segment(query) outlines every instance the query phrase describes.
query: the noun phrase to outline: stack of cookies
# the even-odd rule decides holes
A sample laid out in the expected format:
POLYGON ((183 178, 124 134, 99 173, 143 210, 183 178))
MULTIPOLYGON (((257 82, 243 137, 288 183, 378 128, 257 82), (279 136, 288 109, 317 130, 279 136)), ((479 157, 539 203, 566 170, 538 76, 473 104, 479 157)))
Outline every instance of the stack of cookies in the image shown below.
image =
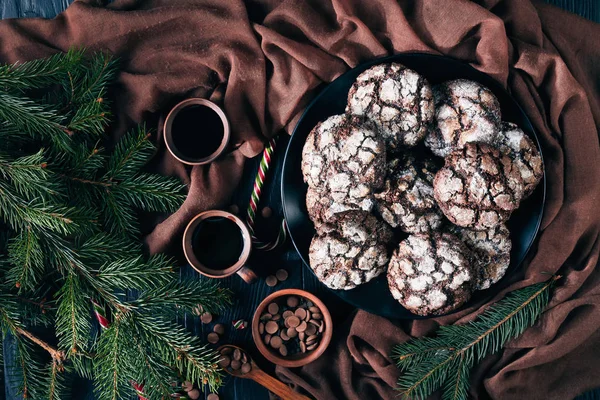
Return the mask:
POLYGON ((521 201, 532 193, 544 174, 541 157, 533 141, 515 124, 502 121, 499 101, 489 89, 476 82, 461 79, 444 82, 432 88, 424 77, 399 63, 379 64, 361 73, 350 90, 345 114, 333 116, 318 124, 308 136, 302 155, 302 172, 308 187, 306 202, 308 212, 317 229, 309 250, 310 265, 319 279, 332 289, 351 289, 387 272, 390 292, 404 307, 419 315, 444 314, 464 305, 474 291, 488 288, 503 276, 510 262, 511 240, 505 223, 521 201))

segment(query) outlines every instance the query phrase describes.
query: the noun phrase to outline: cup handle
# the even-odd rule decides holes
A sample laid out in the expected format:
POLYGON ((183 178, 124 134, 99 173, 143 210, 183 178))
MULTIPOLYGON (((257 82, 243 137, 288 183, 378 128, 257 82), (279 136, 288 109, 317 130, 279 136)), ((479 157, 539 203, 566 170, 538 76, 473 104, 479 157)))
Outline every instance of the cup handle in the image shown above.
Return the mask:
POLYGON ((245 282, 249 284, 254 283, 254 282, 257 278, 257 276, 251 269, 244 265, 244 266, 237 271, 237 273, 245 282))

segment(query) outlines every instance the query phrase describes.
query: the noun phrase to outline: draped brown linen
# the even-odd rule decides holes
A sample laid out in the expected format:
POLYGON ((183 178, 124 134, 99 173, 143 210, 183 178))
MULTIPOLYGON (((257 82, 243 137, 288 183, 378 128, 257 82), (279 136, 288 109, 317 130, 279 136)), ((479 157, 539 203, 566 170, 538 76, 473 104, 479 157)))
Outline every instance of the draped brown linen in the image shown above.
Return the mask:
MULTIPOLYGON (((526 111, 539 135, 545 158, 547 199, 540 235, 525 264, 495 296, 492 303, 507 292, 548 278, 545 273, 561 273, 562 280, 541 320, 518 339, 511 341, 502 353, 488 358, 472 372, 472 395, 476 398, 521 399, 566 399, 600 385, 600 275, 598 269, 600 218, 600 26, 543 4, 522 0, 489 0, 474 2, 463 0, 252 0, 121 0, 106 6, 90 1, 77 1, 54 20, 29 19, 0 21, 0 62, 15 62, 44 56, 76 46, 109 51, 121 58, 121 72, 114 92, 116 121, 110 132, 116 137, 143 120, 158 122, 158 115, 179 100, 191 96, 208 97, 223 105, 233 128, 233 152, 210 166, 186 168, 169 156, 157 134, 159 153, 153 166, 157 171, 182 178, 189 186, 189 196, 180 210, 154 227, 146 239, 151 252, 163 251, 178 240, 186 223, 196 212, 225 204, 241 178, 245 158, 261 151, 264 140, 284 130, 290 132, 299 115, 321 85, 364 61, 388 54, 414 51, 436 53, 464 60, 506 86, 526 111)), ((298 370, 277 369, 278 377, 319 399, 360 399, 397 398, 393 388, 399 373, 388 356, 395 343, 431 333, 441 324, 462 323, 474 319, 488 304, 477 304, 459 313, 430 320, 407 322, 391 321, 359 311, 337 330, 330 348, 319 360, 298 370)))

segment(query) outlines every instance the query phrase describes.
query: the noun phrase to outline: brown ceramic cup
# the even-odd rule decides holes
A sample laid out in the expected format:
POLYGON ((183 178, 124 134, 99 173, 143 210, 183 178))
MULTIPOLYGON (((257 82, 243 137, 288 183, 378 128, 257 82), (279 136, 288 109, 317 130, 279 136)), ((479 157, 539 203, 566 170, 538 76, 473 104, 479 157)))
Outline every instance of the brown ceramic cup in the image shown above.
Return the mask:
POLYGON ((183 101, 174 106, 168 114, 165 120, 163 129, 165 142, 168 150, 177 160, 189 165, 201 165, 210 163, 216 159, 226 150, 230 137, 230 127, 229 122, 223 110, 213 102, 200 98, 192 98, 183 101))
POLYGON ((201 213, 191 220, 184 232, 183 239, 183 246, 185 257, 192 267, 201 274, 211 278, 224 278, 232 275, 236 273, 247 283, 252 283, 257 277, 255 273, 245 265, 250 256, 252 245, 251 235, 247 227, 241 219, 234 215, 228 212, 217 210, 210 210, 201 213), (205 220, 214 217, 226 218, 235 223, 239 228, 243 246, 239 256, 233 264, 225 268, 216 269, 199 261, 193 247, 194 241, 194 234, 199 225, 205 220))

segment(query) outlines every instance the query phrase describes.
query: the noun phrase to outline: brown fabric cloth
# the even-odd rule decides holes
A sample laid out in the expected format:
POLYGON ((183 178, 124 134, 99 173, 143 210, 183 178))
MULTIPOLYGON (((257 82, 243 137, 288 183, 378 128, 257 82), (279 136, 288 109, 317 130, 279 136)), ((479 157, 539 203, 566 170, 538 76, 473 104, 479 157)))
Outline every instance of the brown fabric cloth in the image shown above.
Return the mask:
MULTIPOLYGON (((493 302, 507 292, 548 278, 543 272, 559 272, 565 277, 540 322, 498 354, 487 359, 472 374, 472 393, 475 398, 521 399, 567 399, 600 384, 600 273, 596 270, 600 244, 600 148, 598 140, 600 121, 600 26, 550 7, 525 0, 483 0, 477 3, 464 0, 395 1, 391 0, 256 0, 243 3, 239 0, 123 0, 104 7, 90 1, 78 1, 54 20, 10 20, 0 22, 0 62, 33 59, 75 46, 108 50, 123 60, 115 96, 117 117, 113 130, 115 137, 145 118, 156 122, 158 114, 182 98, 193 95, 212 98, 222 104, 232 123, 235 149, 230 156, 207 167, 184 168, 167 154, 159 136, 156 168, 163 173, 182 177, 191 191, 182 209, 156 227, 146 240, 152 252, 163 251, 173 241, 178 242, 185 223, 198 211, 225 204, 240 178, 245 156, 256 155, 265 139, 284 129, 289 131, 321 82, 328 82, 363 61, 391 53, 414 51, 439 53, 464 60, 507 86, 528 114, 540 136, 546 162, 547 200, 540 236, 525 266, 512 276, 508 287, 500 289, 493 302)), ((394 344, 412 337, 432 333, 438 325, 471 321, 486 305, 478 304, 457 314, 425 321, 393 322, 359 311, 336 331, 334 342, 322 358, 299 370, 278 369, 278 376, 319 399, 359 399, 396 398, 393 388, 398 375, 388 356, 394 344)))

